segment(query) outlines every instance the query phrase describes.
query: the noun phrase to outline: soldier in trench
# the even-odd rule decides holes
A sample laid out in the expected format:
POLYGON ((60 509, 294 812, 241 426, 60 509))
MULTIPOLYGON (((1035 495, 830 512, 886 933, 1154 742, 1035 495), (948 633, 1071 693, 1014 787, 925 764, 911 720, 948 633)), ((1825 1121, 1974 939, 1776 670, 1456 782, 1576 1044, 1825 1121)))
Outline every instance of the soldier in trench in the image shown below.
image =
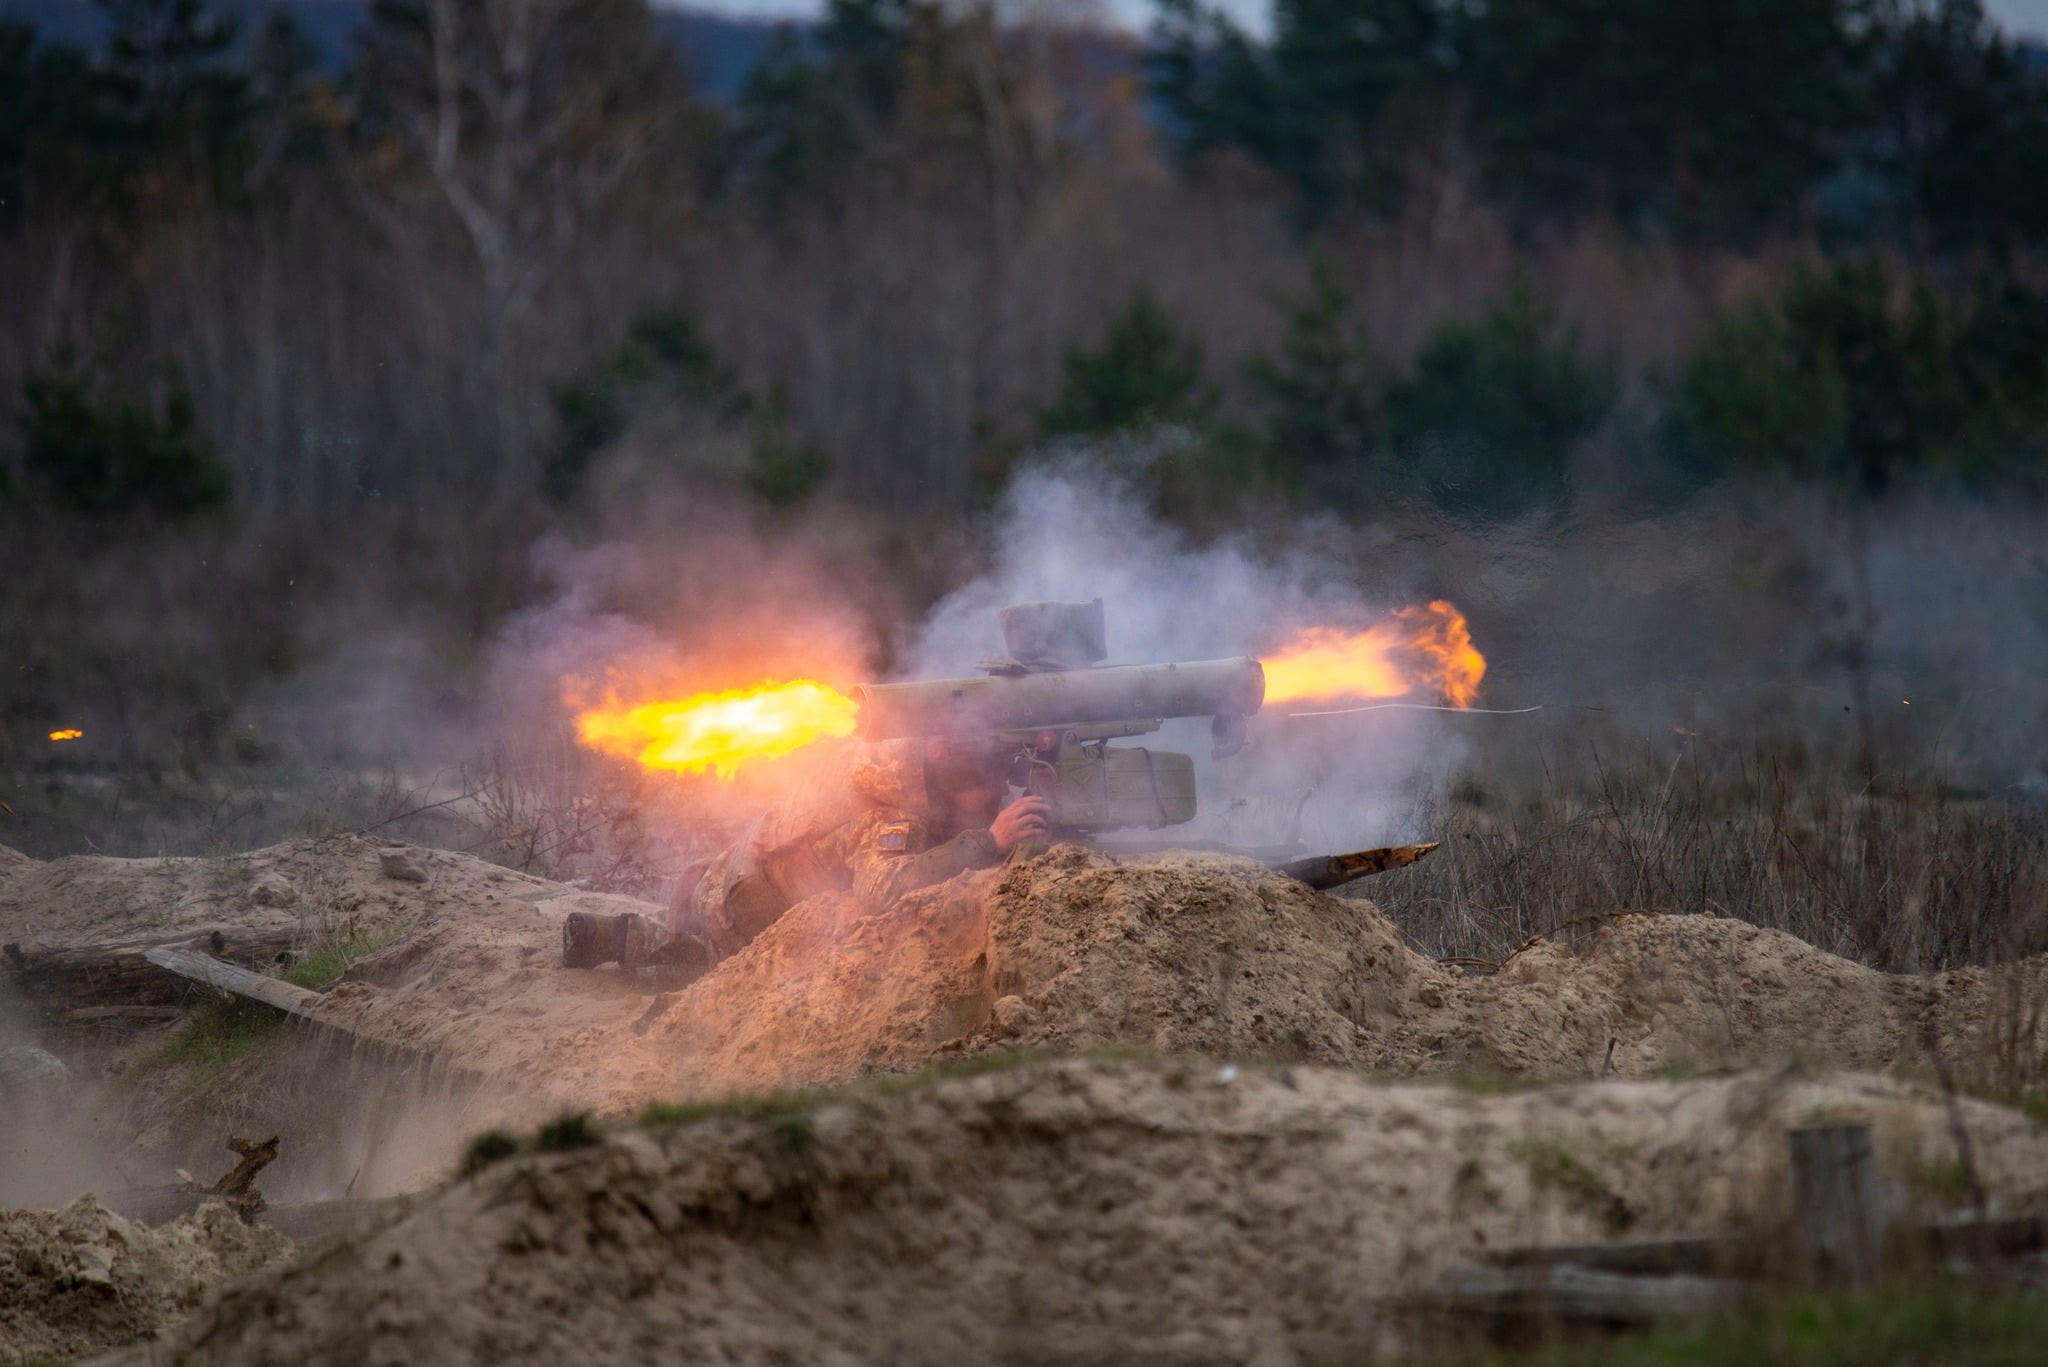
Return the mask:
POLYGON ((616 961, 630 968, 657 962, 701 970, 738 952, 798 902, 828 892, 851 892, 866 911, 883 910, 905 895, 972 870, 995 867, 1022 845, 1043 846, 1050 836, 1050 805, 1037 795, 1009 800, 1008 779, 977 757, 938 743, 905 739, 864 745, 854 752, 846 778, 797 796, 755 822, 731 847, 685 873, 665 925, 637 914, 573 914, 564 928, 564 964, 586 968, 616 961))

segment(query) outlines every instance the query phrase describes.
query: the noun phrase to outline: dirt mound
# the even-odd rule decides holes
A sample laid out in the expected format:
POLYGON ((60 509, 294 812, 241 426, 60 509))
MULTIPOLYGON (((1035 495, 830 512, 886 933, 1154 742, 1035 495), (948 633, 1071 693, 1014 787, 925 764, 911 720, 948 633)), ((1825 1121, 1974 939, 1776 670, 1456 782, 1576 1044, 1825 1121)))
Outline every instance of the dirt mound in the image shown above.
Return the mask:
POLYGON ((292 1262, 296 1246, 273 1230, 245 1225, 225 1205, 210 1203, 195 1214, 152 1229, 120 1218, 87 1196, 55 1212, 0 1212, 0 1358, 69 1357, 133 1341, 180 1319, 230 1280, 292 1262))
POLYGON ((2048 961, 1919 977, 1884 974, 1824 953, 1789 935, 1734 920, 1620 912, 1531 945, 1488 976, 1475 977, 1415 955, 1371 904, 1325 897, 1242 861, 1182 856, 1126 867, 1073 851, 997 888, 990 915, 989 968, 996 992, 1021 998, 1012 1043, 1070 1048, 1129 1040, 1175 1050, 1357 1064, 1401 1073, 1472 1067, 1527 1076, 1648 1075, 1673 1066, 1737 1066, 1792 1058, 1862 1069, 1924 1059, 1929 1027, 1945 1053, 1979 1053, 2000 996, 2048 1000, 2048 961))
MULTIPOLYGON (((209 858, 0 861, 0 943, 38 949, 183 938, 211 929, 275 933, 304 952, 344 948, 351 976, 328 990, 337 1031, 218 1013, 166 1024, 148 1018, 48 1028, 33 1002, 17 1001, 13 972, 0 962, 0 1049, 34 1042, 70 1064, 73 1080, 66 1106, 44 1108, 23 1144, 0 1147, 0 1205, 62 1202, 79 1192, 173 1182, 178 1168, 213 1172, 230 1134, 281 1134, 286 1144, 264 1187, 275 1201, 307 1201, 412 1189, 436 1174, 468 1134, 497 1121, 560 1106, 518 1067, 526 1041, 575 1037, 587 1009, 608 1026, 622 1027, 646 1008, 644 993, 613 978, 564 974, 557 968, 559 925, 570 911, 656 910, 641 903, 532 878, 462 854, 340 836, 209 858), (443 1031, 460 1039, 488 1004, 475 1049, 446 1060, 435 1044, 443 1031), (487 1091, 464 1065, 473 1064, 519 1085, 487 1091), (385 1008, 359 1036, 351 1034, 365 1002, 385 1008), (214 1034, 192 1033, 210 1019, 214 1034)), ((184 999, 197 1008, 219 995, 194 985, 184 999)))
POLYGON ((628 1110, 647 1100, 812 1086, 1000 1050, 1112 1046, 1369 1067, 1402 1074, 1470 1067, 1538 1077, 1647 1076, 1674 1065, 1736 1066, 1792 1057, 1855 1068, 1925 1061, 1930 1040, 1951 1059, 2033 1049, 2039 1039, 2002 1039, 2009 1008, 2048 998, 2048 960, 1916 978, 1881 974, 1740 921, 1619 912, 1525 949, 1494 974, 1477 978, 1414 953, 1371 902, 1322 895, 1246 860, 1182 853, 1121 862, 1075 846, 926 890, 879 914, 844 895, 802 902, 739 954, 677 992, 611 969, 570 972, 559 968, 559 928, 570 910, 658 912, 653 907, 522 876, 461 855, 348 839, 283 845, 229 861, 76 859, 0 871, 0 940, 29 934, 55 941, 294 916, 380 927, 399 938, 331 988, 318 1017, 356 1036, 480 1076, 519 1080, 513 1109, 470 1118, 524 1120, 568 1106, 628 1110))
MULTIPOLYGON (((1902 1214, 1938 1205, 1955 1152, 1941 1099, 1892 1078, 1754 1074, 1677 1083, 1605 1081, 1486 1096, 1439 1084, 1377 1084, 1340 1070, 1070 1061, 1006 1067, 970 1077, 868 1085, 803 1108, 719 1112, 673 1128, 632 1130, 583 1150, 507 1161, 444 1189, 362 1243, 232 1294, 157 1349, 153 1361, 443 1363, 494 1360, 633 1362, 679 1354, 718 1361, 906 1362, 1124 1360, 1189 1363, 1341 1360, 1428 1345, 1402 1304, 1466 1253, 1507 1244, 1766 1227, 1786 1201, 1785 1128, 1821 1117, 1872 1122, 1881 1172, 1902 1214)), ((1964 1101, 1961 1116, 1997 1211, 2048 1207, 2048 1133, 2004 1108, 1964 1101)))
POLYGON ((0 856, 0 940, 32 948, 159 938, 212 927, 303 926, 309 934, 346 929, 359 932, 423 926, 445 907, 477 912, 504 905, 560 904, 555 921, 575 909, 608 910, 646 905, 582 891, 506 869, 466 855, 348 836, 293 842, 247 853, 206 857, 137 859, 85 856, 46 861, 0 856))
POLYGON ((1738 1066, 1788 1058, 1862 1068, 1925 1061, 1931 1038, 1949 1059, 1993 1053, 2000 1003, 2048 1000, 2048 961, 1916 978, 1881 974, 1739 921, 1633 913, 1599 919, 1568 936, 1530 946, 1491 976, 1474 977, 1416 955, 1370 902, 1325 896, 1245 860, 1183 854, 1122 863, 1068 846, 1026 866, 970 877, 914 897, 886 916, 865 916, 844 897, 804 902, 738 956, 679 995, 630 1054, 634 1084, 673 1096, 803 1085, 998 1050, 1111 1046, 1362 1066, 1403 1074, 1474 1068, 1536 1077, 1649 1076, 1672 1066, 1738 1066))

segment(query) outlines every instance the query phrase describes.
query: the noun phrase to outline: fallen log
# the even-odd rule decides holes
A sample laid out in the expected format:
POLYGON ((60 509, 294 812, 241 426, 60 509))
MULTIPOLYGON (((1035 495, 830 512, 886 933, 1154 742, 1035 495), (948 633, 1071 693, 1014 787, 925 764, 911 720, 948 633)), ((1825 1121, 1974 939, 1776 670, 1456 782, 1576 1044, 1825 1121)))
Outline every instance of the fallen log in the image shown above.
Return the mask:
POLYGON ((146 950, 143 957, 150 963, 170 973, 256 1001, 301 1018, 311 1019, 324 999, 322 994, 279 979, 251 972, 192 949, 160 946, 146 950))
MULTIPOLYGON (((272 967, 288 957, 299 934, 293 927, 203 929, 155 939, 35 949, 12 943, 0 947, 0 954, 16 992, 50 1023, 73 1023, 117 1019, 130 1008, 176 1008, 191 995, 190 978, 166 971, 147 957, 153 949, 186 948, 201 950, 224 962, 255 969, 272 967)), ((137 1015, 157 1013, 138 1009, 137 1015)))

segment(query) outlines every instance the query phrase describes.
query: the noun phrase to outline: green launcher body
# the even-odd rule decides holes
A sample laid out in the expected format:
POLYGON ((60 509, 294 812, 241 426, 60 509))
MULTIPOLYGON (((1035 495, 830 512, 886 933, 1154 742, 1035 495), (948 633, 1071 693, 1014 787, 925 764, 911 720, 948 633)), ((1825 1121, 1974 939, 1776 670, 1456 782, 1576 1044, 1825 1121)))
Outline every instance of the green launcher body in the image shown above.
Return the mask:
POLYGON ((860 736, 868 740, 927 738, 935 756, 958 755, 991 770, 1002 770, 1011 785, 1048 799, 1055 828, 1083 834, 1130 828, 1158 828, 1185 823, 1197 815, 1195 765, 1190 755, 1110 742, 1155 732, 1169 719, 1209 716, 1218 758, 1242 746, 1245 719, 1264 702, 1264 672, 1257 659, 1241 658, 1122 666, 1049 669, 1015 667, 977 677, 867 685, 854 691, 860 706, 860 736))

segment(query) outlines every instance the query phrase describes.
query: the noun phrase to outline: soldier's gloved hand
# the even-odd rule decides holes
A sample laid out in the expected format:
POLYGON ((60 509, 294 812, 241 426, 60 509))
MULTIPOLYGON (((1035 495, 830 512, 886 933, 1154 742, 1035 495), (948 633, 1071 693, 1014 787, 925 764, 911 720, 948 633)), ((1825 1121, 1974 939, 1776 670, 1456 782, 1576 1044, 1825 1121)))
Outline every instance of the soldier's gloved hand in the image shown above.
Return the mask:
POLYGON ((1027 796, 1017 800, 1001 810, 991 823, 989 832, 995 841, 998 853, 1006 855, 1018 844, 1028 841, 1048 841, 1050 836, 1049 818, 1051 807, 1046 798, 1027 796))

